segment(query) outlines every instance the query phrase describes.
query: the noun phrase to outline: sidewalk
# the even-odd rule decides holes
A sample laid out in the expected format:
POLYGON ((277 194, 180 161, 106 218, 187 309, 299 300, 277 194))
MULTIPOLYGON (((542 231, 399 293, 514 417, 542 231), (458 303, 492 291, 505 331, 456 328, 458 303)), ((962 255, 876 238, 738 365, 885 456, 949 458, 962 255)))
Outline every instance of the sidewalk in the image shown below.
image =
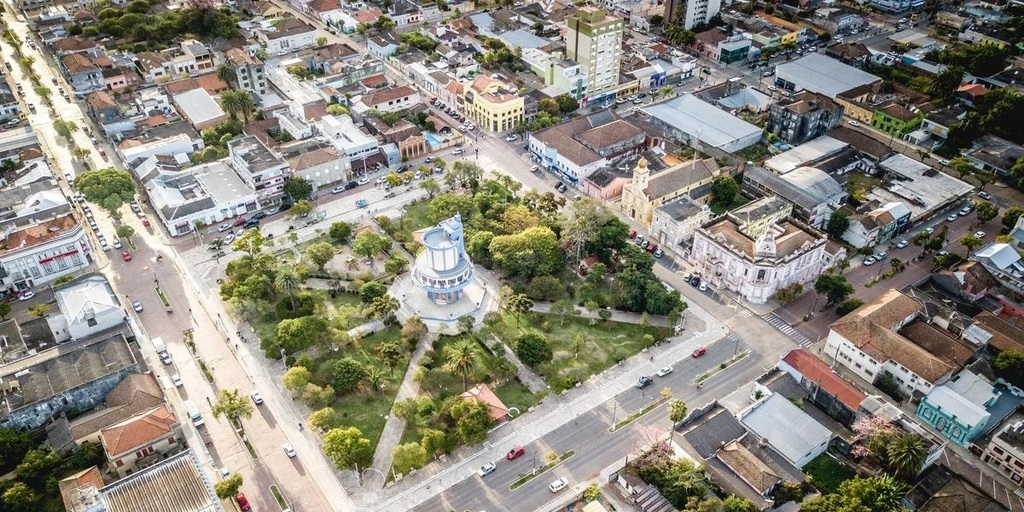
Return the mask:
MULTIPOLYGON (((512 428, 500 428, 492 432, 491 438, 482 446, 464 447, 449 456, 446 462, 435 462, 398 482, 391 489, 392 496, 374 509, 381 511, 406 511, 455 485, 474 473, 477 467, 487 461, 494 446, 525 445, 534 442, 550 432, 603 403, 630 386, 642 375, 649 373, 648 362, 645 358, 633 358, 621 366, 614 366, 588 380, 581 386, 547 398, 531 413, 511 422, 512 428)), ((700 307, 690 309, 691 313, 705 321, 709 327, 703 332, 687 331, 682 339, 650 349, 650 353, 659 359, 685 358, 694 348, 708 345, 728 334, 728 328, 714 320, 700 307)), ((367 507, 375 504, 363 502, 367 507)))
MULTIPOLYGON (((642 319, 642 314, 614 309, 611 309, 612 315, 609 320, 623 323, 640 324, 642 319)), ((669 323, 667 318, 663 316, 649 315, 648 320, 649 325, 667 327, 669 323)), ((545 313, 549 313, 553 303, 543 302, 534 302, 532 311, 545 313)), ((595 312, 590 312, 581 307, 576 307, 578 316, 591 319, 600 319, 599 315, 595 312)))
MULTIPOLYGON (((392 451, 399 443, 406 427, 406 421, 393 413, 388 415, 386 423, 379 440, 375 452, 372 467, 379 471, 369 480, 364 482, 364 486, 371 485, 377 488, 382 488, 386 482, 378 475, 386 475, 390 469, 392 461, 392 451)), ((411 357, 410 363, 394 400, 395 403, 410 398, 417 397, 420 385, 413 378, 419 367, 419 361, 426 351, 432 347, 436 335, 431 334, 424 337, 418 344, 411 357)))

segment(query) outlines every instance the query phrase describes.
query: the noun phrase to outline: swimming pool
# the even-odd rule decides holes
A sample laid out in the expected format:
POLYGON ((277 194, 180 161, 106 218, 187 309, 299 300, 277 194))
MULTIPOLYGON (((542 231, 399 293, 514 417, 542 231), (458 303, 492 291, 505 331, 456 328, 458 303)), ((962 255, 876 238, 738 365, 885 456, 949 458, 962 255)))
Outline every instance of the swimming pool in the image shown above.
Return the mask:
POLYGON ((425 138, 427 142, 431 147, 435 148, 440 146, 444 143, 443 139, 438 138, 438 136, 430 132, 425 132, 425 138))

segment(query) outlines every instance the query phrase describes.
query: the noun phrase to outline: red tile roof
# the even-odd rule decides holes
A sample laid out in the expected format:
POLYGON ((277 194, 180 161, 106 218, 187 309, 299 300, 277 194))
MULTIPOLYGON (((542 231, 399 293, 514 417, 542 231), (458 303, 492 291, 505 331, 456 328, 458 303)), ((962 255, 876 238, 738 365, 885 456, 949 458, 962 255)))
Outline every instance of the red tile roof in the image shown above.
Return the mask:
POLYGON ((101 440, 107 454, 112 459, 128 451, 134 450, 166 438, 174 434, 174 426, 178 421, 165 403, 151 410, 146 413, 100 431, 101 440))
POLYGON ((494 420, 500 422, 506 420, 510 409, 500 400, 486 384, 480 384, 459 395, 461 399, 475 400, 488 406, 489 413, 494 420))
POLYGON ((832 372, 828 365, 803 349, 796 349, 789 352, 782 360, 808 380, 814 382, 853 411, 857 410, 866 395, 851 384, 832 372))

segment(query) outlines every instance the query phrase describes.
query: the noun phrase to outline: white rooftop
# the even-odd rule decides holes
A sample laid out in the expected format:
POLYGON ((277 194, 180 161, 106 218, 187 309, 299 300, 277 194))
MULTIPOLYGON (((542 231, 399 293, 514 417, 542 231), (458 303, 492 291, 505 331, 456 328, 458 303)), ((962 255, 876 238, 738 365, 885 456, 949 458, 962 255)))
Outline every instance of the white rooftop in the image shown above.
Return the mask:
POLYGON ((794 464, 810 453, 817 447, 831 438, 831 432, 780 394, 774 393, 761 403, 754 406, 744 415, 740 417, 740 422, 750 431, 768 441, 773 448, 794 464))
POLYGON ((184 115, 194 125, 198 125, 225 115, 218 102, 204 89, 200 88, 196 88, 173 95, 175 103, 178 105, 184 115))
POLYGON ((111 310, 120 310, 121 306, 107 279, 101 276, 93 276, 84 279, 77 284, 58 289, 54 293, 59 308, 70 323, 89 314, 100 316, 103 312, 111 310))
POLYGON ((900 180, 894 180, 885 188, 877 188, 868 194, 868 199, 874 199, 884 203, 900 201, 906 203, 912 213, 912 220, 917 220, 930 214, 934 209, 950 203, 958 198, 970 195, 973 190, 973 186, 956 178, 935 170, 925 164, 902 154, 895 154, 877 164, 883 171, 899 176, 900 180))
POLYGON ((940 408, 946 414, 955 418, 960 422, 966 425, 975 426, 987 421, 990 415, 982 406, 973 403, 945 385, 934 388, 926 397, 926 401, 940 408))
POLYGON ((820 160, 838 152, 847 147, 847 143, 833 138, 826 135, 818 137, 803 144, 794 147, 769 159, 765 163, 765 167, 781 174, 785 174, 793 170, 820 160))
POLYGON ((699 138, 700 143, 720 148, 747 137, 761 133, 762 129, 704 101, 691 94, 685 94, 673 100, 644 107, 642 111, 652 116, 690 136, 699 138))
POLYGON ((795 91, 807 90, 825 95, 832 99, 841 93, 860 86, 880 81, 880 78, 819 53, 811 53, 801 58, 780 64, 776 68, 776 77, 791 83, 795 85, 795 91))

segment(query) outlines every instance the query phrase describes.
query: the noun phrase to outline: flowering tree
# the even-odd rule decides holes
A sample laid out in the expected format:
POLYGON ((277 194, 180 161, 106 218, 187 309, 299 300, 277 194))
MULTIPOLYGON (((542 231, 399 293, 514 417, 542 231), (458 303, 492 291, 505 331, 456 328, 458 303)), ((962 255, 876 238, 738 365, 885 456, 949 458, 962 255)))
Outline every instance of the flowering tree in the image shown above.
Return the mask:
POLYGON ((900 430, 889 421, 877 416, 868 416, 857 420, 851 427, 855 434, 854 439, 855 445, 851 452, 854 457, 864 457, 870 455, 882 458, 886 456, 888 444, 898 436, 900 430))

